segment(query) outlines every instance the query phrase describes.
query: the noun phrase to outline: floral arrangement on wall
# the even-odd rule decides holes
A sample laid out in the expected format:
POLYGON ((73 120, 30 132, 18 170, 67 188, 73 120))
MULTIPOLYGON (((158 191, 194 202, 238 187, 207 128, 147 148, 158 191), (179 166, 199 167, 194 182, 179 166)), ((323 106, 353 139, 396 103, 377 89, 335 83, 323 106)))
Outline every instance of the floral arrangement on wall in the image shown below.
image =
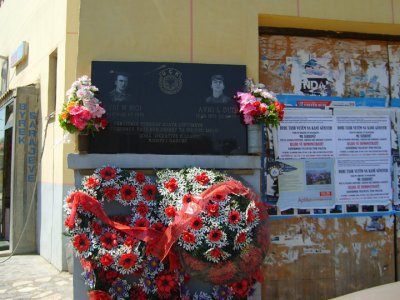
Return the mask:
POLYGON ((84 75, 74 82, 66 94, 67 100, 64 104, 61 112, 58 117, 59 123, 62 128, 70 133, 82 133, 86 134, 90 133, 92 134, 106 128, 108 122, 104 115, 106 110, 101 106, 101 102, 95 97, 95 93, 99 91, 96 86, 92 85, 91 80, 88 76, 84 75))
POLYGON ((284 115, 284 104, 279 102, 274 94, 267 89, 264 84, 254 84, 252 80, 246 80, 246 92, 237 92, 235 97, 240 107, 239 111, 242 113, 245 124, 259 124, 270 125, 274 127, 277 127, 283 119, 284 115))
POLYGON ((266 209, 254 193, 240 182, 231 178, 224 173, 196 168, 177 170, 164 170, 157 172, 156 180, 139 172, 131 171, 107 166, 96 170, 92 175, 84 177, 80 189, 72 191, 66 198, 64 207, 67 214, 65 225, 76 253, 84 270, 82 274, 89 289, 89 299, 244 299, 254 291, 253 285, 262 279, 260 268, 269 243, 266 209), (192 288, 197 279, 203 282, 202 287, 192 288), (106 213, 110 209, 114 212, 121 212, 110 216, 106 213))

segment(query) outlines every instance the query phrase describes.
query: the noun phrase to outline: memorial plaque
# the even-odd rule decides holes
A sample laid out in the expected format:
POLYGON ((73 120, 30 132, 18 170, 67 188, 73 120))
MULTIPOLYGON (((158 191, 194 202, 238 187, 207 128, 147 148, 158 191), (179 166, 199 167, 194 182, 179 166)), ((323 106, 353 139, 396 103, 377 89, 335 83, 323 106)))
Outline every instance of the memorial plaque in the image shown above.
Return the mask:
POLYGON ((238 112, 238 107, 233 97, 236 92, 242 89, 246 75, 245 65, 224 65, 144 62, 100 62, 94 61, 92 65, 92 83, 99 88, 98 97, 106 110, 106 116, 110 123, 107 129, 92 137, 90 143, 90 153, 138 153, 161 154, 215 154, 226 155, 247 154, 247 131, 238 112))

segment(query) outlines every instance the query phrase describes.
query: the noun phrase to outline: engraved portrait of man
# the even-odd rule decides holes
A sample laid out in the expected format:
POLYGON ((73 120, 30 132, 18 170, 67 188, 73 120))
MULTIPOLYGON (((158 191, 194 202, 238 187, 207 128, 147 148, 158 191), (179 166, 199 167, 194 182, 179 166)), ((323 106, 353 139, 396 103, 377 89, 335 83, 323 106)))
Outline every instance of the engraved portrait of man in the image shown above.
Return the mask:
POLYGON ((220 104, 229 103, 231 100, 231 98, 225 95, 224 92, 225 85, 224 81, 224 77, 221 75, 216 74, 211 77, 211 83, 212 95, 206 98, 206 102, 212 104, 220 104))
POLYGON ((115 86, 113 90, 109 93, 109 97, 112 102, 123 102, 129 99, 130 97, 131 96, 127 93, 128 81, 128 75, 124 73, 120 73, 119 72, 115 73, 115 80, 114 84, 115 86))

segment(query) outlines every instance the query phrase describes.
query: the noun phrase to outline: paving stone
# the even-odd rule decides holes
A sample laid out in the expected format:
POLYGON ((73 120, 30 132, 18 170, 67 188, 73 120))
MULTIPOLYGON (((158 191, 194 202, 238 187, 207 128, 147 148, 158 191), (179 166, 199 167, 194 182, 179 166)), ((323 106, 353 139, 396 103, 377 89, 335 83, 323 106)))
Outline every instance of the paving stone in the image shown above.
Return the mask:
POLYGON ((12 285, 13 287, 17 287, 23 285, 32 284, 32 281, 16 281, 18 282, 14 282, 12 285))
POLYGON ((26 287, 18 289, 17 289, 18 291, 23 293, 30 292, 34 291, 38 289, 38 287, 34 287, 32 286, 30 287, 26 287))
MULTIPOLYGON (((51 300, 73 300, 72 275, 67 272, 60 272, 56 269, 42 257, 38 255, 21 255, 15 256, 5 262, 0 264, 0 299, 5 300, 9 299, 16 300, 38 299, 51 300)), ((3 260, 0 256, 0 262, 3 260)))

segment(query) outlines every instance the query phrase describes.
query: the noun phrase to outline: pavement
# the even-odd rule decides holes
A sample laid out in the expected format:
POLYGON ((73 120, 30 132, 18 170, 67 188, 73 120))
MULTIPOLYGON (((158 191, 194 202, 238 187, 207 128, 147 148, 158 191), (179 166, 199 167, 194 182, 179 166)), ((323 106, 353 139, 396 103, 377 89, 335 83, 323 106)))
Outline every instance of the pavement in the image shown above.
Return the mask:
POLYGON ((2 262, 8 257, 0 257, 0 299, 4 300, 15 299, 21 300, 30 299, 63 300, 73 300, 73 291, 72 274, 65 272, 60 272, 47 261, 39 255, 17 255, 12 257, 8 261, 2 262))

